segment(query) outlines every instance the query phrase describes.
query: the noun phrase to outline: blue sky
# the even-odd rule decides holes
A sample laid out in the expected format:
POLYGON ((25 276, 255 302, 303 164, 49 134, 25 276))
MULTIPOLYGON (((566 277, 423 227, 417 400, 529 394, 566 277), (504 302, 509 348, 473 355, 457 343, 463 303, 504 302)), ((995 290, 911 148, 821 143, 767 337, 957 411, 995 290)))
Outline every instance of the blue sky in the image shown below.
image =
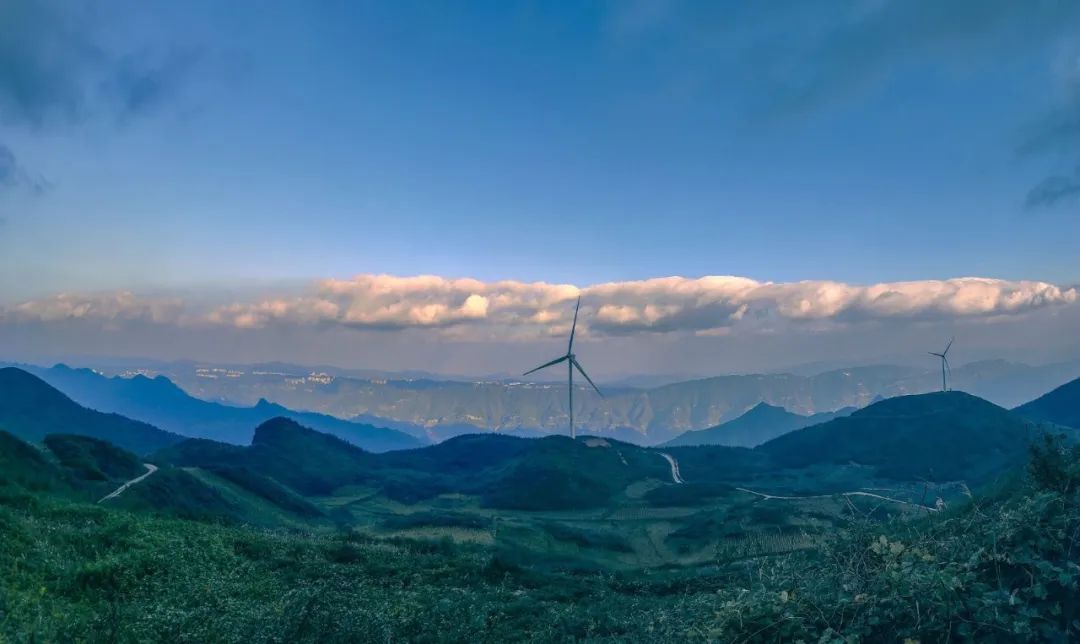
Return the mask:
POLYGON ((0 165, 0 305, 65 293, 128 290, 147 295, 182 293, 227 300, 236 292, 297 291, 316 280, 380 273, 591 285, 670 276, 738 275, 764 281, 830 280, 852 284, 975 277, 1042 281, 1064 287, 1080 282, 1076 177, 1080 10, 1065 2, 939 2, 871 0, 817 3, 543 2, 170 3, 156 2, 79 3, 15 0, 0 13, 0 142, 14 160, 0 165))

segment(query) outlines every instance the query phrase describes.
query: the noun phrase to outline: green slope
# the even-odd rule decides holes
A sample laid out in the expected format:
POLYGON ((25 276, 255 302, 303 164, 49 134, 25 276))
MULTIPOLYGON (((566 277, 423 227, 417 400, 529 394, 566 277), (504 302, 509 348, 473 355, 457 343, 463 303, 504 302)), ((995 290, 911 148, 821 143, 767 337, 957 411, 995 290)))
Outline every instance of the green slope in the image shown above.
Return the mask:
POLYGON ((188 440, 156 453, 154 461, 185 467, 197 467, 222 474, 233 467, 268 478, 304 496, 325 496, 344 486, 358 484, 373 487, 395 501, 413 503, 450 492, 479 495, 486 506, 510 509, 573 509, 601 507, 631 482, 648 478, 671 480, 670 466, 654 451, 608 439, 590 438, 574 441, 564 437, 525 439, 492 434, 460 436, 430 447, 377 454, 368 453, 334 437, 316 432, 284 419, 274 419, 258 427, 251 446, 243 448, 202 440, 188 440))
POLYGON ((0 495, 10 495, 28 491, 33 492, 72 492, 72 486, 67 476, 38 449, 7 432, 0 430, 0 495))
POLYGON ((849 416, 789 433, 757 448, 780 467, 795 468, 826 464, 856 464, 872 468, 878 476, 901 480, 929 479, 935 481, 963 480, 983 481, 1012 467, 1024 459, 1028 445, 1036 433, 1031 425, 1012 413, 989 402, 962 392, 951 391, 893 398, 876 403, 849 416))
POLYGON ((306 496, 327 495, 339 487, 361 481, 374 456, 341 439, 305 428, 287 418, 274 418, 256 428, 252 444, 246 448, 200 439, 190 439, 154 454, 154 461, 187 467, 198 467, 211 470, 234 468, 243 468, 274 480, 306 496))
POLYGON ((91 437, 65 434, 52 434, 45 437, 44 442, 49 451, 56 457, 62 467, 66 468, 82 480, 98 481, 129 480, 135 478, 145 472, 145 468, 141 461, 134 455, 105 441, 91 437))
POLYGON ((1050 423, 1080 429, 1080 377, 1055 389, 1032 401, 1018 407, 1014 411, 1019 415, 1032 420, 1050 423))

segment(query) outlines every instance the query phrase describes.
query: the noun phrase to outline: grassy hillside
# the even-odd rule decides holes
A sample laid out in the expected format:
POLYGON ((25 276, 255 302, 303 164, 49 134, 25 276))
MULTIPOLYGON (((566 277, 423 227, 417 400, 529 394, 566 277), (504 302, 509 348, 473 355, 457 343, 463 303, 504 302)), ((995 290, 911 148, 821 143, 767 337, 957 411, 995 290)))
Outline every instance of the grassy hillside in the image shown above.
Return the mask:
POLYGON ((46 458, 42 451, 26 443, 10 433, 0 430, 0 496, 20 495, 24 492, 69 492, 72 488, 67 476, 56 466, 46 458))
POLYGON ((240 467, 270 478, 304 495, 325 495, 344 485, 360 481, 371 462, 372 455, 338 438, 302 427, 289 419, 279 418, 268 421, 257 428, 251 446, 241 447, 200 439, 190 439, 155 454, 153 458, 157 462, 186 467, 199 467, 211 470, 240 467))
POLYGON ((1059 425, 1080 429, 1080 377, 1055 389, 1032 401, 1018 407, 1014 411, 1019 415, 1035 421, 1047 422, 1059 425))
POLYGON ((528 449, 524 450, 505 474, 501 474, 486 487, 484 497, 487 504, 494 508, 532 510, 557 510, 591 508, 608 506, 612 498, 634 481, 650 478, 670 480, 670 466, 657 453, 613 440, 594 438, 575 441, 565 437, 554 436, 530 441, 528 449))
POLYGON ((90 437, 64 434, 53 434, 45 437, 44 443, 60 464, 81 479, 95 481, 128 480, 137 477, 145 471, 142 462, 132 454, 105 441, 90 437))
POLYGON ((239 508, 229 502, 216 490, 182 469, 165 467, 125 491, 122 495, 104 502, 107 506, 161 516, 231 523, 244 523, 244 517, 239 508))
POLYGON ((953 391, 893 398, 876 403, 849 416, 789 433, 759 447, 777 466, 789 468, 807 467, 812 465, 852 463, 872 468, 878 476, 900 480, 928 479, 933 481, 966 480, 973 482, 983 481, 1012 467, 1022 460, 1035 433, 1032 427, 1017 416, 993 404, 965 393, 953 391))
POLYGON ((366 453, 339 439, 302 427, 289 419, 274 419, 260 426, 250 447, 242 448, 200 440, 189 440, 161 451, 154 458, 156 462, 212 470, 237 467, 273 480, 305 496, 326 496, 349 484, 370 485, 397 502, 413 503, 451 492, 478 495, 486 505, 507 509, 566 509, 600 507, 632 481, 653 477, 670 481, 670 466, 656 453, 636 446, 607 439, 592 438, 573 441, 565 437, 523 439, 492 434, 460 436, 430 447, 377 454, 366 453))
POLYGON ((138 454, 146 454, 183 440, 182 436, 163 431, 153 426, 114 414, 107 414, 82 407, 37 377, 17 368, 2 368, 0 372, 0 426, 23 440, 39 443, 49 434, 74 434, 101 439, 138 454))

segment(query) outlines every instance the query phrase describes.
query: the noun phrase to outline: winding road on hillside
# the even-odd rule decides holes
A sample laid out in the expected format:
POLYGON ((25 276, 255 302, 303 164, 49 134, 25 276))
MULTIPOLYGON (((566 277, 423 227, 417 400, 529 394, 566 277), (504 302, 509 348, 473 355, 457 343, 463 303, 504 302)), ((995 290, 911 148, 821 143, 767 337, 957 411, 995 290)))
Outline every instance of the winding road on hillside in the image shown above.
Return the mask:
POLYGON ((125 483, 108 495, 102 498, 98 503, 102 503, 108 500, 119 496, 130 487, 139 483, 151 475, 158 470, 158 467, 152 464, 144 463, 143 465, 147 468, 147 472, 140 476, 125 483))
POLYGON ((939 508, 924 505, 899 499, 892 498, 864 491, 843 492, 843 493, 800 496, 786 496, 772 495, 747 489, 740 487, 735 487, 736 490, 758 496, 766 500, 798 500, 828 498, 839 496, 849 497, 850 496, 861 496, 873 498, 900 504, 912 506, 934 512, 939 511, 939 508))
POLYGON ((671 455, 666 453, 658 452, 660 456, 667 460, 671 467, 671 471, 673 482, 677 484, 681 484, 685 482, 681 477, 677 460, 671 455))

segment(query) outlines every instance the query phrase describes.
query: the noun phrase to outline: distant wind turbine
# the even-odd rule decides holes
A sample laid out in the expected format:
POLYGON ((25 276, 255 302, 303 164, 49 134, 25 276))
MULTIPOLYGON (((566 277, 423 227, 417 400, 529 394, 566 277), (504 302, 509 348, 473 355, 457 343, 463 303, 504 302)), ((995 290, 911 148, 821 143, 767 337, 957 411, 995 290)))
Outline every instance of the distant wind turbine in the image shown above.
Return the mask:
POLYGON ((576 439, 573 410, 573 375, 575 367, 599 395, 603 397, 602 393, 580 365, 573 351, 573 345, 577 318, 581 300, 579 295, 576 305, 567 353, 563 356, 546 363, 522 374, 527 375, 554 365, 564 362, 568 363, 568 384, 570 433, 572 438, 576 439))
POLYGON ((947 358, 947 354, 953 343, 956 338, 951 338, 944 351, 940 353, 932 352, 928 352, 930 355, 935 356, 941 359, 942 367, 942 391, 948 391, 947 380, 947 372, 951 375, 951 369, 947 358))

